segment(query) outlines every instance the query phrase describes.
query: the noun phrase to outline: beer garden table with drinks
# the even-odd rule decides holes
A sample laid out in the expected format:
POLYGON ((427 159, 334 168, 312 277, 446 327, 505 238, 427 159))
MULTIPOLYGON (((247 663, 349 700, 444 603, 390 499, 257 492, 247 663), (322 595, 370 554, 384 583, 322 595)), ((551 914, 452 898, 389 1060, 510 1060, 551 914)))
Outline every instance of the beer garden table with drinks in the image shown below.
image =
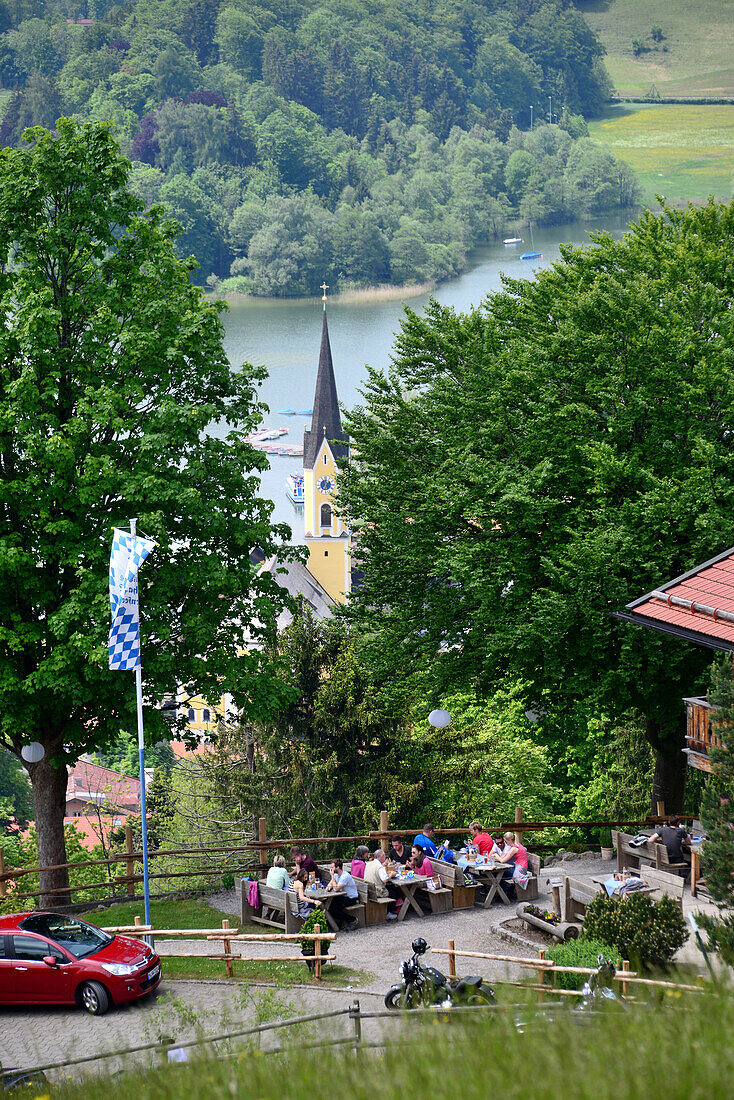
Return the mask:
POLYGON ((417 889, 426 885, 432 879, 427 876, 412 873, 406 874, 400 874, 389 880, 391 884, 398 887, 402 892, 405 899, 398 914, 398 921, 404 920, 408 911, 411 907, 421 919, 425 914, 416 900, 415 895, 417 889))
POLYGON ((488 908, 492 903, 497 895, 505 905, 510 906, 511 902, 501 885, 503 874, 510 869, 510 865, 491 861, 478 863, 474 860, 467 862, 466 869, 474 877, 480 879, 487 888, 488 892, 485 900, 482 904, 484 908, 488 908))
POLYGON ((330 913, 331 905, 337 895, 334 891, 329 891, 323 886, 313 886, 309 885, 306 889, 306 895, 311 900, 320 902, 323 909, 327 924, 332 931, 338 932, 340 927, 330 913))

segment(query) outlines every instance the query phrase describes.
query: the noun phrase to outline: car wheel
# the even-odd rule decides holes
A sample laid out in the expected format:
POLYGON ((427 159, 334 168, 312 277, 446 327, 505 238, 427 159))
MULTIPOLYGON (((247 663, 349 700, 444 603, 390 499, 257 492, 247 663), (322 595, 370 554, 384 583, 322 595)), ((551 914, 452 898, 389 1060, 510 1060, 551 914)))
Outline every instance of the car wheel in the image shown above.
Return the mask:
POLYGON ((79 999, 81 1004, 90 1014, 98 1016, 105 1014, 108 1010, 110 1006, 110 997, 105 987, 98 982, 94 981, 87 981, 81 987, 79 993, 79 999))

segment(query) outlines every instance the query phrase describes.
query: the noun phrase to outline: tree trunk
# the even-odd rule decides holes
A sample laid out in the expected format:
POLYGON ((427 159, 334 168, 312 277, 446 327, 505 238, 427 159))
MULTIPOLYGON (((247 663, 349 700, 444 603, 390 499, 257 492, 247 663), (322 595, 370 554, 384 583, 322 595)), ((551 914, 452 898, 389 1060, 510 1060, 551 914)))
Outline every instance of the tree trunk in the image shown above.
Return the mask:
POLYGON ((656 759, 651 796, 651 813, 656 814, 657 801, 664 801, 666 814, 683 811, 684 806, 685 786, 687 767, 687 759, 682 751, 685 746, 686 716, 682 709, 676 725, 663 727, 654 719, 647 719, 646 737, 656 752, 656 759))
MULTIPOLYGON (((38 864, 42 868, 66 863, 65 838, 63 828, 63 820, 65 812, 68 772, 65 766, 54 768, 45 756, 42 761, 28 768, 31 780, 35 810, 35 822, 38 846, 38 864)), ((40 872, 40 894, 39 903, 41 908, 53 908, 71 903, 71 896, 68 890, 69 878, 67 868, 40 872)))

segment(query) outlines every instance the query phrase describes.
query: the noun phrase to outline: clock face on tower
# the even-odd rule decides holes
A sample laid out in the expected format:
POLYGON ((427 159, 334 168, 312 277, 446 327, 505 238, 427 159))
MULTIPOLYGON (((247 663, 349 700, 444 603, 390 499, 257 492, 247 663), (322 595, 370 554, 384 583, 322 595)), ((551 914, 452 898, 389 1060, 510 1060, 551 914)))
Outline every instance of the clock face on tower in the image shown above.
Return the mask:
POLYGON ((322 476, 317 483, 318 489, 323 493, 328 493, 332 492, 335 486, 333 479, 327 476, 322 476))

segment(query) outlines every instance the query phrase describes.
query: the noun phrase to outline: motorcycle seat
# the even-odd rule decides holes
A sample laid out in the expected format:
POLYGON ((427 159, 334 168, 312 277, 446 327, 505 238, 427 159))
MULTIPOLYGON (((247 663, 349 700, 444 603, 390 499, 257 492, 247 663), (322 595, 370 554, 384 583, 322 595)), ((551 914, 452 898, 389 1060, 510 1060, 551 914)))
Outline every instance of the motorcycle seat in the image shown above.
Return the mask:
POLYGON ((456 990, 460 992, 470 988, 477 988, 481 986, 483 981, 482 977, 478 976, 467 976, 467 977, 460 979, 456 985, 456 990))

